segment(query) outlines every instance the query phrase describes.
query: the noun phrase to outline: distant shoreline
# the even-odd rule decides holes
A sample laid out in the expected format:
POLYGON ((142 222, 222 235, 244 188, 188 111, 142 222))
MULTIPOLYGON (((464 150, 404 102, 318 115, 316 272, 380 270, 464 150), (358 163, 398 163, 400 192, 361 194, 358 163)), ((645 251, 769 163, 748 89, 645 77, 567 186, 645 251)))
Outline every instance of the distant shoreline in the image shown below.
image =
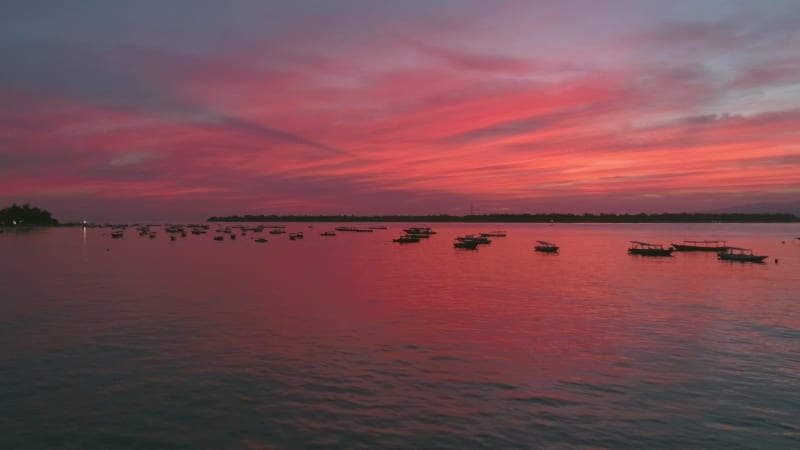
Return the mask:
POLYGON ((800 222, 800 218, 792 214, 785 213, 765 214, 732 213, 720 214, 691 213, 662 213, 658 214, 502 214, 455 216, 449 215, 396 215, 374 216, 339 215, 255 215, 233 216, 214 216, 207 219, 208 222, 382 222, 477 223, 715 223, 787 223, 800 222))

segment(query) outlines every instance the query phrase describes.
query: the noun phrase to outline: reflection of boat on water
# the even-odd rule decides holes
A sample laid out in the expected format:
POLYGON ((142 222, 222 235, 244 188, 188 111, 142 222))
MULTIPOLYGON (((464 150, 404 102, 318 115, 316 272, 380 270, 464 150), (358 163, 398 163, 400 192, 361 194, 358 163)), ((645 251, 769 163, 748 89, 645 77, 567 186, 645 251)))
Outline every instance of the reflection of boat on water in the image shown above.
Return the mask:
POLYGON ((746 262, 752 262, 761 263, 769 256, 754 255, 751 249, 740 248, 736 247, 727 247, 725 251, 718 253, 718 260, 724 260, 746 262))
POLYGON ((654 244, 638 241, 630 241, 633 246, 628 249, 628 253, 633 255, 652 256, 671 256, 673 249, 666 249, 660 244, 654 244))
POLYGON ((492 231, 484 233, 480 233, 481 236, 486 237, 506 237, 506 232, 501 230, 494 230, 496 231, 492 231))
POLYGON ((686 240, 681 244, 671 244, 675 251, 709 251, 718 252, 725 251, 728 247, 725 240, 708 240, 700 241, 686 240))
POLYGON ((407 236, 402 236, 393 239, 393 242, 402 243, 416 243, 420 242, 420 238, 418 237, 406 235, 407 236))
POLYGON ((549 253, 558 253, 559 248, 556 244, 545 241, 537 240, 538 245, 534 246, 535 251, 549 253))

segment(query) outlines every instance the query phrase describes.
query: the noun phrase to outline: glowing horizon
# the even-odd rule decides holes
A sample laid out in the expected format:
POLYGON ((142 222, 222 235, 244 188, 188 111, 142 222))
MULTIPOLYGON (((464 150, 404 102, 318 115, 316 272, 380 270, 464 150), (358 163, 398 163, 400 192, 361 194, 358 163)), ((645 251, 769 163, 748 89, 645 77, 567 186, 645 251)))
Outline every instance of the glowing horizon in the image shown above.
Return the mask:
POLYGON ((241 214, 466 214, 473 204, 476 212, 695 212, 751 203, 797 201, 800 185, 800 49, 799 10, 790 1, 758 5, 745 2, 617 2, 614 9, 591 2, 421 2, 311 1, 301 2, 235 2, 222 10, 190 2, 92 3, 38 7, 20 1, 0 18, 0 54, 5 62, 0 77, 0 204, 29 203, 48 209, 61 220, 175 220, 241 214))

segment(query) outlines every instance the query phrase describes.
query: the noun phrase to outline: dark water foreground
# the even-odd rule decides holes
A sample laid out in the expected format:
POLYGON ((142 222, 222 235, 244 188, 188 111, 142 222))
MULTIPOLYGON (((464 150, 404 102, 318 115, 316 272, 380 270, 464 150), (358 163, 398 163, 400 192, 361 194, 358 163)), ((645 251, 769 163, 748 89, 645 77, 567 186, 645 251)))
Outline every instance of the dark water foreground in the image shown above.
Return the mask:
POLYGON ((318 236, 328 225, 289 225, 307 233, 303 241, 267 234, 268 244, 252 243, 252 235, 215 243, 208 234, 169 241, 161 230, 157 239, 140 238, 130 229, 124 238, 112 240, 108 229, 55 229, 0 235, 0 448, 129 449, 431 448, 799 448, 800 436, 800 240, 799 224, 741 225, 511 225, 441 224, 435 237, 415 245, 390 243, 401 225, 391 224, 388 231, 318 236), (628 256, 625 250, 631 238, 665 244, 685 239, 723 239, 771 256, 767 265, 718 262, 713 254, 678 254, 670 259, 628 256), (505 227, 509 235, 473 252, 451 248, 455 235, 505 227), (560 255, 538 254, 531 249, 537 238, 561 244, 560 255))

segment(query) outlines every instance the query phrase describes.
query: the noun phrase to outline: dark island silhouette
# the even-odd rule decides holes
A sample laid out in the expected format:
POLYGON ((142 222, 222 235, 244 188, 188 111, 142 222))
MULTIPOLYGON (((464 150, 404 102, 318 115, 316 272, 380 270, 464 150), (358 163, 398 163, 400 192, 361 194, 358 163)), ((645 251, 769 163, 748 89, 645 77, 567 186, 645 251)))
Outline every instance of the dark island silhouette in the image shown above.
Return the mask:
POLYGON ((47 226, 54 226, 59 225, 59 221, 52 217, 51 212, 37 207, 32 207, 28 204, 23 204, 21 207, 16 204, 11 204, 13 206, 0 210, 0 226, 7 227, 47 226))
POLYGON ((557 213, 531 214, 497 214, 457 216, 451 215, 319 215, 275 215, 213 216, 206 220, 210 222, 418 222, 441 223, 447 222, 504 223, 665 223, 757 223, 798 222, 800 219, 796 215, 785 213, 687 213, 631 214, 561 214, 557 213))

